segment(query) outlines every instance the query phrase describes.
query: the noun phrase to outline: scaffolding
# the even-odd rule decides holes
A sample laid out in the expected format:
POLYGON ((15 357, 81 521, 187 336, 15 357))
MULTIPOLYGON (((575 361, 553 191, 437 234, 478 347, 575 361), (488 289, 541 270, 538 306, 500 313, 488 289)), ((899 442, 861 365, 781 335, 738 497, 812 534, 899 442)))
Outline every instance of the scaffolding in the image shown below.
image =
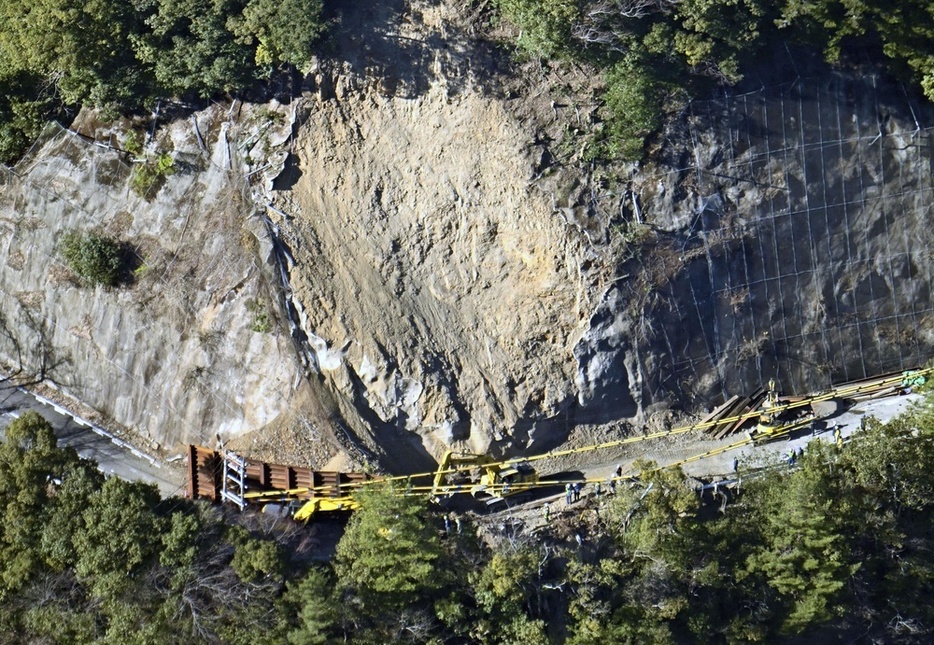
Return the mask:
POLYGON ((247 491, 246 483, 247 475, 247 463, 241 456, 226 450, 223 457, 223 471, 221 493, 221 501, 235 504, 241 512, 246 506, 244 496, 247 491))

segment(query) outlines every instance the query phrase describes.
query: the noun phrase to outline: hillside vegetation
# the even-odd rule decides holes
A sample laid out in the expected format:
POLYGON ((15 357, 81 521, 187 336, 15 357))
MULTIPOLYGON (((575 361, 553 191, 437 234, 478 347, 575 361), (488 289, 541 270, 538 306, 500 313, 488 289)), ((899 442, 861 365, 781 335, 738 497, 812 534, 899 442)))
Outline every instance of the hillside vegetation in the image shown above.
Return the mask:
MULTIPOLYGON (((822 0, 815 2, 791 0, 496 0, 491 22, 503 20, 515 27, 517 48, 523 55, 585 63, 604 75, 607 125, 592 155, 637 160, 643 156, 643 140, 658 127, 666 109, 708 82, 735 84, 763 51, 778 43, 799 42, 822 49, 829 61, 839 61, 849 49, 866 48, 874 59, 888 58, 894 71, 920 86, 929 99, 934 98, 934 13, 923 0, 822 0)), ((118 112, 146 106, 156 97, 205 97, 246 90, 284 66, 302 68, 311 60, 326 26, 323 0, 97 0, 91 3, 51 0, 26 7, 14 0, 2 0, 0 10, 0 161, 12 161, 32 142, 46 117, 66 118, 73 106, 84 104, 118 112)), ((465 16, 477 8, 461 8, 465 16)))
POLYGON ((657 470, 647 462, 641 477, 573 516, 552 514, 543 528, 531 534, 507 523, 482 543, 468 517, 453 522, 426 507, 424 499, 387 488, 361 492, 363 508, 351 518, 332 563, 312 564, 308 544, 315 532, 264 516, 224 516, 212 507, 176 498, 161 500, 152 486, 104 477, 71 449, 60 449, 47 421, 29 412, 10 425, 0 449, 0 638, 9 643, 291 642, 569 643, 766 642, 793 636, 831 640, 858 634, 885 641, 928 642, 934 625, 930 596, 934 589, 934 545, 932 541, 934 398, 923 406, 886 425, 872 423, 841 450, 816 441, 795 467, 776 466, 743 474, 742 492, 723 507, 702 503, 679 470, 657 470))
POLYGON ((26 6, 15 0, 0 1, 0 160, 9 161, 31 144, 47 115, 66 117, 70 107, 83 104, 103 108, 114 114, 147 106, 157 96, 204 97, 242 90, 267 77, 280 65, 304 66, 313 54, 313 46, 322 30, 321 0, 101 0, 90 2, 51 0, 26 6))
POLYGON ((934 14, 929 3, 918 0, 878 1, 802 0, 496 0, 504 16, 518 28, 517 47, 527 55, 589 63, 604 73, 607 125, 593 155, 638 160, 643 156, 644 139, 659 127, 665 112, 710 83, 734 84, 770 54, 770 48, 789 41, 822 49, 829 62, 840 62, 847 52, 865 48, 872 60, 888 59, 891 69, 921 86, 928 99, 934 99, 934 14))

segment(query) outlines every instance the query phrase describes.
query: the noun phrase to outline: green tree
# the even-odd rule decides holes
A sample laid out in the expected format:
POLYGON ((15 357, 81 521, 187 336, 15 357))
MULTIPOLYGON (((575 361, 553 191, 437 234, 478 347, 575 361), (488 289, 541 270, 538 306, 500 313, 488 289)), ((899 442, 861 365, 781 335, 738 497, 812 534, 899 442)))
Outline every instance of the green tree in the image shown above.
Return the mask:
POLYGON ((51 100, 46 96, 37 96, 35 89, 41 85, 41 76, 24 72, 17 72, 6 75, 0 72, 0 162, 10 164, 23 154, 39 135, 51 110, 51 100))
POLYGON ((652 462, 636 462, 640 472, 638 486, 621 488, 610 506, 608 517, 625 566, 617 566, 617 570, 626 573, 621 596, 609 624, 629 641, 640 638, 640 634, 655 634, 657 638, 667 639, 671 626, 691 616, 693 609, 687 599, 705 585, 704 573, 718 564, 711 562, 698 516, 699 506, 698 498, 680 469, 660 469, 652 462))
POLYGON ((881 507, 897 512, 922 510, 934 503, 934 472, 931 468, 932 457, 930 448, 934 438, 934 399, 929 393, 923 403, 913 408, 903 415, 885 424, 870 418, 866 423, 866 429, 856 434, 839 457, 840 466, 853 474, 849 483, 863 495, 872 500, 873 505, 884 503, 881 507))
POLYGON ((250 0, 240 17, 232 17, 228 22, 228 26, 244 44, 255 45, 255 61, 257 65, 266 66, 282 63, 288 63, 300 68, 308 63, 314 55, 314 45, 325 29, 321 16, 322 0, 250 0))
POLYGON ((76 559, 74 536, 85 528, 83 513, 91 497, 101 489, 104 478, 94 462, 81 458, 68 465, 62 475, 62 482, 54 497, 54 510, 47 519, 43 527, 40 542, 45 561, 54 570, 61 571, 74 566, 76 559))
POLYGON ((870 419, 865 430, 854 435, 832 465, 846 483, 846 494, 853 507, 849 523, 843 528, 853 546, 853 559, 861 563, 852 584, 861 606, 850 611, 851 620, 862 622, 865 630, 883 631, 882 639, 897 640, 925 626, 934 624, 934 609, 926 599, 934 592, 934 552, 931 548, 931 536, 934 531, 931 513, 934 497, 934 457, 930 449, 934 438, 934 400, 930 393, 922 404, 884 425, 870 419))
POLYGON ((480 612, 471 633, 483 643, 503 642, 547 643, 546 628, 540 605, 543 569, 549 558, 532 545, 507 542, 500 547, 478 573, 470 575, 469 580, 480 612))
POLYGON ((616 534, 621 546, 638 558, 643 555, 664 557, 668 562, 677 563, 686 555, 683 550, 684 542, 683 536, 696 526, 699 505, 697 497, 681 469, 660 468, 653 462, 637 461, 635 465, 639 470, 640 487, 622 489, 613 501, 610 511, 611 521, 616 528, 616 534))
POLYGON ((813 443, 799 470, 785 476, 774 475, 757 482, 755 491, 764 546, 748 558, 748 570, 753 573, 761 572, 788 607, 781 630, 789 634, 797 634, 842 614, 844 609, 845 585, 860 565, 851 561, 851 546, 843 530, 854 509, 851 497, 846 494, 837 473, 833 473, 823 465, 833 458, 830 449, 813 443))
POLYGON ((235 546, 235 555, 230 565, 243 582, 257 582, 263 579, 279 581, 283 578, 285 565, 282 554, 276 544, 269 540, 258 539, 251 537, 247 531, 241 527, 233 526, 228 531, 228 541, 235 546))
POLYGON ((792 28, 799 37, 824 49, 826 58, 833 63, 839 60, 848 43, 861 42, 876 42, 884 55, 906 67, 930 100, 934 100, 934 14, 927 0, 786 0, 781 5, 780 27, 792 28))
POLYGON ((507 20, 516 26, 519 31, 517 45, 529 55, 550 58, 565 56, 571 53, 571 36, 572 28, 579 18, 580 13, 578 0, 497 0, 497 6, 507 20))
POLYGON ((253 53, 249 47, 236 39, 227 26, 228 20, 238 15, 244 4, 238 0, 138 0, 139 7, 147 12, 146 23, 148 30, 133 37, 135 55, 144 63, 152 68, 159 87, 174 95, 197 94, 204 98, 220 92, 227 92, 247 86, 254 77, 253 53))
POLYGON ((126 481, 113 477, 106 480, 100 490, 89 499, 87 508, 82 512, 83 525, 74 537, 76 553, 75 570, 80 579, 89 581, 96 595, 107 597, 122 593, 130 575, 137 573, 153 563, 157 555, 165 521, 155 512, 160 500, 157 488, 151 484, 126 481))
POLYGON ((139 98, 142 76, 136 68, 130 39, 139 27, 138 16, 131 3, 118 0, 93 0, 79 4, 68 0, 43 0, 31 3, 26 7, 15 0, 1 0, 0 5, 0 75, 25 72, 42 76, 52 84, 65 103, 89 102, 96 105, 112 103, 125 104, 139 98))
POLYGON ((45 605, 28 610, 25 614, 24 621, 24 628, 31 635, 43 637, 42 642, 59 643, 84 643, 95 642, 98 634, 95 623, 95 615, 90 612, 75 612, 48 605, 45 605))
POLYGON ((424 498, 403 495, 391 487, 369 487, 359 493, 362 506, 352 517, 342 538, 337 546, 335 565, 340 590, 357 598, 365 615, 388 616, 405 608, 430 602, 433 595, 446 585, 445 570, 437 565, 443 553, 437 532, 426 522, 426 503, 424 498))
POLYGON ((337 607, 340 600, 334 592, 336 582, 332 570, 328 567, 312 567, 303 578, 289 584, 281 602, 283 615, 295 618, 286 625, 286 640, 293 645, 320 645, 334 641, 337 635, 337 626, 339 618, 337 607))
POLYGON ((204 525, 197 513, 182 510, 172 513, 168 521, 168 529, 164 533, 161 539, 160 561, 163 566, 185 570, 193 566, 198 557, 198 538, 200 533, 205 530, 204 525))
POLYGON ((130 181, 130 186, 134 193, 143 198, 149 200, 153 199, 158 191, 164 183, 166 178, 174 174, 175 170, 174 160, 169 153, 161 153, 153 157, 144 157, 136 159, 133 172, 130 181))
POLYGON ((24 414, 7 427, 5 440, 0 449, 0 538, 0 596, 19 589, 44 568, 44 559, 41 546, 41 534, 54 512, 52 492, 56 481, 61 481, 72 466, 79 461, 73 449, 59 450, 52 427, 40 414, 31 411, 24 414))
POLYGON ((643 158, 646 138, 660 127, 663 116, 663 106, 666 95, 665 84, 651 70, 645 62, 633 57, 628 57, 607 71, 604 99, 607 113, 607 144, 609 154, 625 161, 635 161, 643 158))
POLYGON ((677 25, 674 42, 676 50, 683 55, 688 65, 703 73, 713 75, 729 83, 735 83, 741 78, 740 67, 740 58, 762 44, 762 28, 769 4, 766 0, 685 0, 677 4, 674 14, 677 25))
POLYGON ((632 572, 631 566, 616 549, 607 553, 603 553, 597 562, 586 562, 579 558, 570 555, 565 576, 569 589, 568 614, 569 642, 573 645, 597 642, 612 642, 627 643, 627 638, 619 633, 618 622, 613 619, 613 613, 619 609, 623 596, 621 592, 627 578, 632 572))
POLYGON ((126 263, 126 253, 118 241, 105 235, 93 232, 88 233, 72 230, 65 234, 60 245, 60 253, 69 266, 80 278, 93 285, 116 286, 122 277, 126 263))

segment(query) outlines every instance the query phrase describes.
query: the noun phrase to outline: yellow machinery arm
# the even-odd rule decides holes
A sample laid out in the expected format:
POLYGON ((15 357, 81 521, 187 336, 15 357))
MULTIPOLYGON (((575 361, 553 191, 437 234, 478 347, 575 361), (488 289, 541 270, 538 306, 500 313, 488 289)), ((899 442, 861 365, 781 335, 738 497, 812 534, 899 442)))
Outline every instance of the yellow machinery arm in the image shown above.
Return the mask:
POLYGON ((434 476, 431 494, 431 499, 437 499, 452 487, 445 485, 445 476, 476 467, 482 467, 495 462, 492 458, 484 455, 465 453, 457 453, 449 449, 443 455, 434 476))
POLYGON ((445 485, 445 477, 450 474, 475 468, 484 470, 479 483, 471 484, 470 493, 475 496, 483 492, 497 498, 504 497, 528 489, 528 485, 538 482, 538 474, 529 464, 512 461, 504 462, 497 462, 487 455, 466 453, 457 453, 447 450, 442 457, 434 477, 430 498, 437 500, 442 494, 461 491, 461 486, 445 485))
POLYGON ((339 498, 317 498, 309 501, 296 511, 293 517, 296 521, 306 522, 318 511, 330 512, 339 511, 353 511, 360 508, 360 503, 353 497, 348 496, 339 498))

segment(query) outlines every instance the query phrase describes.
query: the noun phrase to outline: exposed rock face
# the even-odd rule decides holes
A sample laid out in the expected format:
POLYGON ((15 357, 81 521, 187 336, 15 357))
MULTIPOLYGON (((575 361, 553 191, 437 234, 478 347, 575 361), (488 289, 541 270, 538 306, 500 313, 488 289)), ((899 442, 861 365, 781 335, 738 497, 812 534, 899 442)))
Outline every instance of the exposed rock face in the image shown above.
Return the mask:
POLYGON ((609 244, 590 246, 572 214, 542 194, 529 139, 499 101, 462 89, 454 95, 438 84, 413 98, 388 97, 339 76, 318 86, 335 87, 336 97, 322 92, 305 106, 310 114, 297 142, 298 181, 275 199, 290 216, 279 223, 296 256, 317 258, 292 267, 293 286, 304 305, 305 326, 320 336, 320 362, 331 383, 382 422, 431 434, 430 451, 466 439, 474 451, 511 440, 516 448, 559 427, 542 421, 563 416, 571 423, 632 419, 658 404, 709 405, 728 394, 747 392, 774 375, 786 391, 800 391, 921 363, 931 355, 929 229, 924 222, 933 185, 926 151, 931 134, 908 119, 928 119, 929 109, 891 99, 880 78, 836 76, 823 69, 816 80, 698 104, 668 134, 657 164, 633 174, 629 221, 609 244), (604 267, 620 259, 619 278, 603 282, 604 267), (366 105, 365 116, 347 105, 366 105))
MULTIPOLYGON (((202 152, 190 120, 182 120, 161 131, 157 147, 174 151, 176 171, 149 200, 138 197, 128 188, 132 170, 122 153, 90 143, 68 131, 58 130, 38 143, 30 155, 8 174, 0 191, 0 354, 5 362, 36 379, 46 379, 102 413, 105 421, 115 422, 169 448, 175 442, 213 442, 216 436, 227 439, 267 424, 286 409, 304 374, 285 327, 277 322, 275 291, 270 289, 270 272, 258 259, 271 251, 263 224, 240 196, 240 185, 230 173, 227 114, 215 108, 197 115, 207 148, 202 152), (57 245, 68 230, 99 231, 127 242, 137 248, 137 268, 132 286, 112 289, 79 286, 58 252, 57 245)), ((96 124, 85 119, 74 126, 92 132, 96 124)), ((97 129, 94 136, 107 142, 106 131, 97 129)))
POLYGON ((234 438, 254 430, 272 437, 291 423, 309 441, 323 441, 328 426, 350 443, 362 440, 354 460, 378 454, 400 473, 451 446, 476 452, 547 448, 562 441, 573 424, 638 419, 657 405, 702 406, 775 377, 791 392, 916 364, 932 354, 931 255, 931 109, 898 100, 875 79, 857 80, 832 76, 691 105, 654 152, 656 162, 602 182, 580 173, 594 106, 548 104, 546 90, 520 98, 496 86, 498 59, 459 30, 444 3, 392 2, 335 8, 337 59, 310 72, 302 95, 272 116, 256 106, 196 114, 204 142, 185 118, 162 130, 160 147, 171 148, 179 169, 149 202, 128 191, 130 169, 120 156, 62 133, 40 144, 0 191, 0 351, 8 361, 51 379, 114 419, 162 443, 234 438), (146 267, 129 290, 78 289, 56 255, 55 242, 68 229, 100 227, 137 245, 146 267), (311 421, 301 416, 309 405, 320 412, 311 421))
POLYGON ((432 450, 466 440, 472 450, 485 450, 491 439, 503 439, 521 419, 554 416, 576 399, 574 346, 590 314, 596 273, 588 265, 587 240, 554 209, 550 196, 529 185, 535 172, 527 138, 500 101, 469 91, 454 95, 437 85, 415 99, 383 96, 374 90, 345 95, 340 99, 310 98, 304 107, 309 113, 296 142, 296 164, 302 173, 290 190, 276 193, 276 208, 291 215, 276 221, 296 263, 289 273, 306 329, 327 342, 319 342, 319 366, 336 387, 387 423, 432 434, 432 450))
MULTIPOLYGON (((642 218, 656 229, 655 243, 641 259, 627 263, 626 298, 610 295, 603 304, 631 326, 617 337, 615 357, 642 375, 641 400, 675 399, 687 404, 710 404, 722 395, 747 393, 774 376, 788 392, 807 392, 838 382, 920 366, 934 355, 931 255, 934 234, 928 220, 934 201, 930 148, 934 142, 934 109, 877 75, 836 74, 818 64, 812 77, 692 105, 683 120, 672 125, 659 156, 662 163, 636 174, 631 188, 640 198, 642 218)), ((603 333, 596 325, 585 342, 603 333)))

